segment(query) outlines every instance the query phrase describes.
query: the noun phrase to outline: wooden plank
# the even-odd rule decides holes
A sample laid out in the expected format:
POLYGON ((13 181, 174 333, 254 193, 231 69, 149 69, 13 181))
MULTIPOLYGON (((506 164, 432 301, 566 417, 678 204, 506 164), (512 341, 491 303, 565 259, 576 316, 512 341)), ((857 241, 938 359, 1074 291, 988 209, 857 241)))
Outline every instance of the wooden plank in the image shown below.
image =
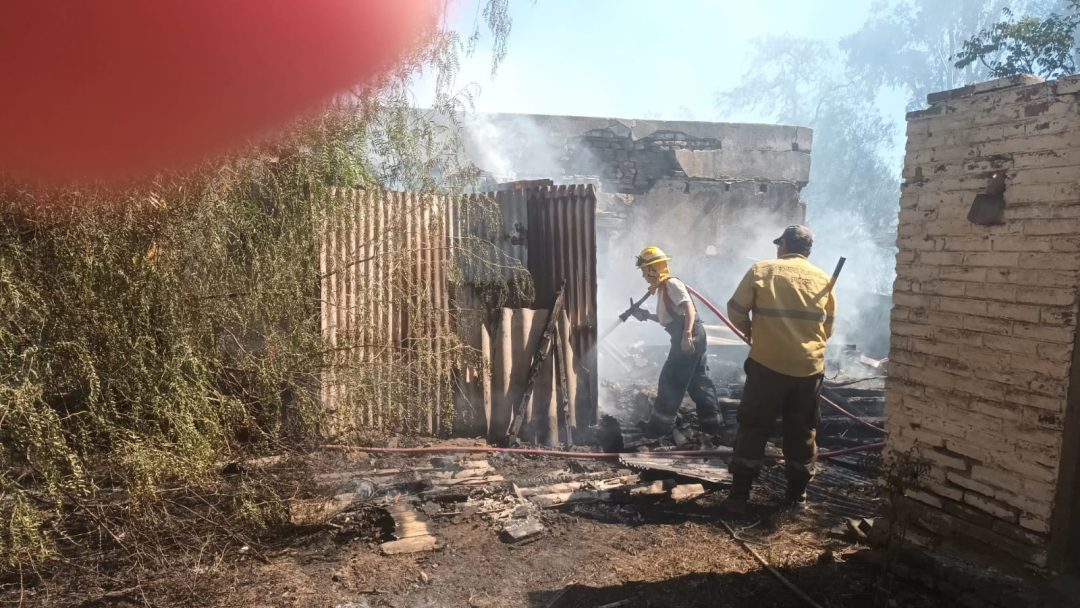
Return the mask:
POLYGON ((300 499, 293 499, 289 501, 290 524, 297 526, 317 526, 324 525, 355 502, 357 495, 352 493, 338 495, 332 498, 300 499))
POLYGON ((424 476, 434 482, 441 480, 449 480, 475 478, 488 476, 494 469, 490 466, 486 468, 471 468, 455 471, 444 471, 432 473, 424 476))
POLYGON ((383 554, 390 555, 406 554, 433 550, 439 547, 438 539, 434 536, 430 535, 424 535, 422 536, 416 536, 388 542, 381 544, 380 548, 383 554))
POLYGON ((496 330, 493 342, 494 349, 492 381, 492 408, 491 415, 488 420, 489 438, 493 440, 501 438, 509 426, 512 413, 512 405, 510 401, 510 393, 512 384, 513 358, 512 340, 513 336, 514 310, 509 308, 501 308, 500 313, 500 320, 496 330))
POLYGON ((598 480, 588 480, 564 482, 534 486, 513 486, 516 495, 520 498, 526 498, 539 495, 574 491, 583 489, 610 490, 639 481, 639 475, 630 475, 598 480))
POLYGON ((407 511, 392 514, 396 524, 401 525, 416 522, 424 522, 420 514, 413 511, 407 511))
POLYGON ((675 458, 659 456, 637 455, 630 455, 619 458, 622 464, 636 470, 645 470, 660 471, 698 480, 712 484, 717 484, 730 482, 731 476, 725 461, 718 458, 709 459, 705 462, 683 458, 675 458))
POLYGON ((403 539, 421 536, 430 535, 430 530, 425 522, 412 521, 404 523, 396 527, 394 535, 399 539, 403 539))
POLYGON ((450 479, 432 480, 432 485, 442 487, 469 485, 483 485, 505 481, 504 477, 500 475, 490 475, 481 477, 471 477, 459 479, 450 479))
POLYGON ((569 323, 564 309, 558 316, 558 337, 554 353, 556 366, 558 403, 555 410, 551 412, 550 421, 550 432, 554 441, 558 441, 558 431, 559 409, 562 410, 565 430, 566 442, 569 446, 573 444, 573 413, 571 404, 577 393, 571 388, 570 373, 573 363, 573 357, 569 340, 569 323))
POLYGON ((630 495, 662 495, 666 493, 663 482, 662 480, 656 480, 651 483, 645 484, 639 484, 630 488, 629 491, 630 495))
POLYGON ((481 387, 482 400, 485 417, 485 435, 489 435, 491 428, 493 401, 493 394, 492 379, 493 375, 492 352, 492 344, 489 331, 485 323, 481 322, 480 326, 481 338, 480 350, 481 354, 481 366, 479 380, 481 387))
POLYGON ((580 503, 597 502, 609 500, 611 496, 609 492, 593 490, 578 490, 572 491, 540 495, 531 497, 527 500, 542 508, 548 508, 571 504, 580 503))
POLYGON ((539 495, 578 490, 586 487, 586 482, 568 482, 566 483, 560 483, 543 486, 518 488, 517 484, 513 485, 513 490, 516 496, 523 499, 539 495))
MULTIPOLYGON (((400 541, 418 538, 429 537, 434 538, 428 526, 426 516, 416 511, 411 503, 394 503, 386 507, 387 512, 391 515, 395 524, 394 536, 400 541)), ((404 550, 412 546, 407 544, 391 545, 391 550, 399 552, 412 552, 404 550)))
POLYGON ((681 501, 690 500, 701 496, 705 494, 705 490, 701 483, 696 484, 684 484, 675 486, 671 491, 671 498, 676 501, 681 501))

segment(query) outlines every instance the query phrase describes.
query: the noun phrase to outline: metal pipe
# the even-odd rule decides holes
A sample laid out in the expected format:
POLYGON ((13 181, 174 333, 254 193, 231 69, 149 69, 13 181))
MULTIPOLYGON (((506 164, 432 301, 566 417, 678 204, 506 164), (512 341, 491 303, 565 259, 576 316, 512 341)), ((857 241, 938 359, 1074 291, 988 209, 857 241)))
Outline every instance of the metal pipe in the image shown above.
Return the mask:
POLYGON ((728 522, 721 518, 719 520, 724 527, 735 541, 747 551, 764 567, 772 574, 788 589, 807 605, 813 608, 824 608, 788 579, 774 567, 757 551, 745 540, 738 535, 728 522))
POLYGON ((829 284, 830 292, 835 285, 846 261, 846 257, 840 257, 832 275, 829 284))

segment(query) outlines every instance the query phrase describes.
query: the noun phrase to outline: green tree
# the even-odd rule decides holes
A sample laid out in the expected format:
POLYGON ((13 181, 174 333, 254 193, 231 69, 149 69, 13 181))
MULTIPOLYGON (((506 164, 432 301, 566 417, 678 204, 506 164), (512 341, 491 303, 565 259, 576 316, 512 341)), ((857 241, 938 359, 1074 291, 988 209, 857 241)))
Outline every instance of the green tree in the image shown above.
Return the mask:
POLYGON ((814 131, 810 184, 804 192, 809 216, 813 220, 834 213, 856 220, 851 224, 869 224, 877 231, 888 231, 894 218, 896 176, 894 170, 883 160, 893 142, 893 127, 875 110, 873 97, 859 93, 859 84, 849 81, 841 68, 843 57, 840 51, 820 41, 787 37, 770 37, 759 40, 751 68, 741 86, 717 96, 722 109, 752 108, 773 116, 780 123, 812 127, 814 131))
POLYGON ((1030 0, 1023 2, 1000 0, 905 0, 875 4, 862 28, 835 44, 788 36, 760 38, 741 86, 717 95, 721 111, 754 109, 782 122, 814 128, 814 148, 810 183, 805 192, 809 219, 816 222, 835 215, 843 216, 848 225, 861 227, 861 236, 883 244, 890 241, 899 191, 899 153, 902 143, 902 117, 883 114, 880 99, 901 97, 910 111, 923 106, 927 94, 995 77, 989 66, 974 62, 957 71, 952 58, 976 32, 991 26, 1007 3, 1016 9, 1046 14, 1059 0, 1030 0))
POLYGON ((1019 4, 1014 0, 959 0, 948 2, 929 0, 904 0, 900 2, 878 2, 871 9, 869 18, 859 30, 839 42, 845 76, 860 86, 864 95, 872 96, 883 90, 894 90, 905 97, 909 109, 920 107, 928 93, 956 88, 988 77, 988 72, 982 66, 973 65, 959 71, 951 63, 952 56, 961 50, 964 41, 974 33, 989 25, 1005 6, 1019 4))
POLYGON ((974 65, 982 65, 992 76, 1000 78, 1032 73, 1047 78, 1057 78, 1075 73, 1077 68, 1077 57, 1080 47, 1077 43, 1078 29, 1080 25, 1080 0, 1067 0, 1064 8, 1069 12, 1065 14, 1052 13, 1044 18, 1029 16, 1016 18, 1013 10, 1007 8, 1001 9, 1004 19, 985 28, 964 42, 960 51, 952 56, 958 69, 967 69, 974 65))

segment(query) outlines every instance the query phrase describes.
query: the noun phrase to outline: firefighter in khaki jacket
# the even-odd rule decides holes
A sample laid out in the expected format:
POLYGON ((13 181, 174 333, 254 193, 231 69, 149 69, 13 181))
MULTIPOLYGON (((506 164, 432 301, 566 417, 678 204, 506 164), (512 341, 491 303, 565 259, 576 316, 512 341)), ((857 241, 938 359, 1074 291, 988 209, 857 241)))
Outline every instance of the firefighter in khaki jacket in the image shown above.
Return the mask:
POLYGON ((787 507, 805 504, 805 489, 812 478, 816 454, 816 428, 820 419, 818 400, 823 380, 826 343, 832 334, 836 304, 830 276, 807 261, 813 242, 813 235, 806 226, 789 226, 774 242, 777 246, 777 259, 755 263, 746 274, 728 303, 728 313, 732 321, 751 340, 751 350, 745 363, 746 381, 738 413, 738 428, 733 458, 729 467, 734 480, 724 507, 736 514, 745 512, 753 480, 762 467, 766 442, 772 427, 778 417, 783 419, 783 449, 788 483, 784 502, 787 507))
POLYGON ((671 337, 670 350, 660 374, 657 396, 649 419, 642 422, 646 436, 659 437, 672 431, 680 405, 687 393, 695 403, 701 432, 708 435, 717 435, 723 427, 723 420, 719 411, 716 389, 708 374, 706 355, 706 335, 702 321, 684 283, 669 274, 668 260, 672 259, 657 247, 646 247, 637 258, 636 263, 649 287, 649 293, 657 295, 656 313, 652 314, 638 307, 632 315, 640 321, 652 320, 661 324, 671 337))

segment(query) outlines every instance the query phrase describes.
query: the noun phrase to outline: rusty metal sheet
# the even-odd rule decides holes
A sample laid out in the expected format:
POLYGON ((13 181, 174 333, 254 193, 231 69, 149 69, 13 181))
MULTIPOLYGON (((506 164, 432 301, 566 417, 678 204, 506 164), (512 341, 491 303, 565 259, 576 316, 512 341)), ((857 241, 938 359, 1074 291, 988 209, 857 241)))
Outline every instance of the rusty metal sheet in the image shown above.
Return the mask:
POLYGON ((596 353, 596 327, 597 293, 595 233, 596 197, 592 185, 540 185, 520 189, 526 195, 528 211, 528 252, 527 265, 534 281, 536 296, 534 307, 547 309, 553 305, 558 287, 566 281, 566 307, 570 324, 570 341, 575 354, 577 380, 576 427, 588 426, 596 423, 598 384, 596 353))
POLYGON ((457 262, 463 281, 466 285, 480 286, 495 281, 511 281, 527 264, 528 254, 527 235, 528 229, 527 202, 525 193, 520 190, 507 189, 496 192, 476 193, 468 195, 451 205, 449 210, 454 222, 452 233, 456 244, 457 262), (486 249, 483 255, 477 255, 477 249, 486 249))
MULTIPOLYGON (((503 308, 501 312, 499 324, 491 342, 492 352, 492 363, 491 414, 488 420, 488 434, 494 440, 500 440, 505 436, 511 420, 514 407, 521 398, 527 382, 533 356, 539 344, 549 316, 549 310, 517 309, 503 308)), ((550 356, 541 368, 525 412, 526 427, 522 434, 524 439, 554 446, 558 437, 558 429, 548 429, 548 415, 556 399, 554 367, 550 356)))
MULTIPOLYGON (((490 287, 493 280, 510 283, 526 268, 535 289, 535 299, 531 301, 513 301, 495 305, 516 308, 551 309, 559 284, 566 280, 568 332, 574 363, 567 377, 574 383, 571 425, 587 426, 595 423, 598 382, 596 371, 596 294, 595 193, 590 185, 553 186, 549 179, 505 184, 497 192, 469 195, 456 212, 454 237, 463 243, 470 239, 490 243, 495 254, 496 272, 492 272, 491 260, 477 260, 465 246, 458 251, 463 282, 454 289, 456 324, 463 339, 478 350, 484 333, 475 326, 484 324, 493 338, 491 346, 496 349, 498 328, 502 320, 480 291, 490 287)), ((483 398, 482 374, 475 364, 458 374, 459 403, 466 408, 455 427, 467 432, 488 431, 503 425, 502 412, 496 403, 482 424, 478 415, 483 398)))
POLYGON ((499 419, 498 407, 492 408, 492 354, 502 306, 519 307, 531 305, 531 300, 507 299, 516 292, 517 282, 528 277, 523 261, 527 256, 525 198, 523 193, 504 189, 497 192, 473 193, 451 201, 447 210, 448 233, 456 277, 452 281, 451 299, 452 323, 460 340, 472 348, 475 356, 459 357, 454 363, 453 375, 454 409, 453 432, 465 436, 486 435, 490 430, 493 417, 499 419))

